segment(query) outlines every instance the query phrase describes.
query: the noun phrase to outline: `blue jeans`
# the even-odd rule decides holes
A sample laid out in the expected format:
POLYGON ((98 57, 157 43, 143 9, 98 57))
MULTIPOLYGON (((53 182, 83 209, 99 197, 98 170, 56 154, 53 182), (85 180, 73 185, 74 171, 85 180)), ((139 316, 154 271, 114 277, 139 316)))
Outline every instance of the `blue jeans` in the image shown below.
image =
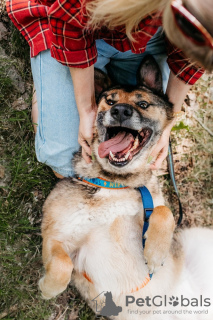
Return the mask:
MULTIPOLYGON (((42 52, 31 60, 32 71, 37 97, 39 115, 38 116, 38 125, 35 140, 35 148, 38 161, 45 163, 58 173, 66 177, 74 175, 71 160, 73 155, 79 148, 78 139, 79 117, 74 94, 74 90, 69 68, 61 64, 51 57, 50 50, 42 51, 42 52)), ((146 51, 142 54, 135 54, 130 51, 124 52, 120 52, 113 47, 109 45, 103 40, 96 40, 96 44, 98 53, 98 58, 95 67, 109 73, 118 84, 136 84, 136 76, 137 70, 144 56, 148 54, 152 54, 158 63, 162 72, 164 91, 166 90, 169 74, 169 68, 166 61, 167 57, 165 47, 164 38, 161 27, 147 44, 146 51)))

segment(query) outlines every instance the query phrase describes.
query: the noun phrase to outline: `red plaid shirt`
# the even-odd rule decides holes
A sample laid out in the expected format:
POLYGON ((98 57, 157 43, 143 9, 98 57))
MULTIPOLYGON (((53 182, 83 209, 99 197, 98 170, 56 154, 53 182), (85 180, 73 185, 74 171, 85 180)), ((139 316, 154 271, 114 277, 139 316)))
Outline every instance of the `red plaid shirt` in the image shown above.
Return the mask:
MULTIPOLYGON (((43 50, 50 49, 52 57, 64 65, 71 67, 85 68, 95 63, 97 59, 97 52, 95 44, 95 39, 103 39, 118 50, 122 52, 129 50, 135 53, 143 53, 148 42, 156 32, 159 27, 162 26, 162 19, 160 14, 150 15, 141 21, 136 32, 133 35, 136 41, 132 42, 128 39, 125 33, 125 28, 121 27, 116 28, 112 31, 104 27, 96 31, 92 31, 86 28, 87 22, 87 17, 83 0, 7 0, 7 9, 9 16, 15 25, 20 31, 28 42, 31 48, 31 56, 33 57, 43 50)), ((194 84, 200 77, 203 73, 203 70, 190 65, 189 61, 182 52, 166 40, 168 59, 167 61, 171 70, 181 79, 188 84, 194 84)))

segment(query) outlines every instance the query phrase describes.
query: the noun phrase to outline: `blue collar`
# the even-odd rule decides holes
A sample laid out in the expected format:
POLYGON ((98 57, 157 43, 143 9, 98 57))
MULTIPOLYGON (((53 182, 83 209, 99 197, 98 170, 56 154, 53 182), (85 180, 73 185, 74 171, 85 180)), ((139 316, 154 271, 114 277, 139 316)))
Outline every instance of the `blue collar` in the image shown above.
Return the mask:
MULTIPOLYGON (((145 240, 144 236, 149 226, 149 219, 154 209, 153 200, 151 194, 148 189, 145 186, 137 188, 140 192, 142 200, 144 211, 144 222, 142 236, 142 242, 143 248, 145 247, 145 243, 146 239, 145 240)), ((78 177, 79 180, 95 187, 110 189, 126 189, 130 187, 115 182, 111 182, 107 180, 100 178, 91 178, 93 179, 87 178, 80 178, 78 177)), ((153 274, 149 274, 151 280, 153 274)))

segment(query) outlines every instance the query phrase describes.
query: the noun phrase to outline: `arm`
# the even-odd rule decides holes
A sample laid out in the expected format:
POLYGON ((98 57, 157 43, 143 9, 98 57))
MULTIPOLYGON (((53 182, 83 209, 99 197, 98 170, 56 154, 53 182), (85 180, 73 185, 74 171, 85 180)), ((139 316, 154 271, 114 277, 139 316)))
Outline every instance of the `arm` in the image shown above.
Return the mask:
POLYGON ((96 108, 94 88, 94 65, 84 69, 76 68, 70 68, 70 70, 73 82, 76 101, 78 109, 80 119, 79 130, 78 142, 82 147, 82 154, 84 158, 87 163, 92 162, 90 157, 91 153, 90 145, 92 140, 93 134, 93 127, 96 115, 97 108, 96 108))
MULTIPOLYGON (((184 102, 185 97, 191 86, 187 84, 182 81, 176 76, 171 72, 170 71, 170 75, 166 92, 168 96, 170 101, 174 104, 174 112, 177 112, 181 110, 182 103, 184 102)), ((171 130, 175 123, 176 119, 174 119, 170 125, 166 127, 157 145, 150 155, 149 160, 153 158, 157 157, 154 163, 151 164, 150 167, 153 170, 160 168, 161 164, 168 154, 169 138, 171 130)))
MULTIPOLYGON (((192 64, 190 60, 186 57, 182 51, 176 47, 165 37, 165 43, 168 57, 167 62, 171 70, 166 93, 167 93, 169 99, 174 105, 174 112, 180 111, 186 95, 192 85, 201 77, 204 72, 204 70, 192 64)), ((150 155, 149 160, 149 164, 153 158, 156 158, 155 162, 150 165, 151 169, 155 170, 159 168, 166 157, 168 153, 169 138, 171 130, 175 123, 175 118, 172 124, 166 127, 158 143, 155 148, 150 155)))
MULTIPOLYGON (((51 47, 51 54, 57 61, 70 68, 71 75, 73 82, 75 96, 80 118, 79 133, 78 139, 79 143, 82 147, 82 154, 86 162, 89 163, 91 159, 89 155, 91 155, 90 145, 93 135, 93 126, 96 114, 96 108, 94 92, 94 68, 93 64, 97 61, 97 52, 92 31, 85 29, 87 22, 87 16, 85 12, 84 1, 80 0, 76 0, 74 5, 73 3, 67 1, 61 2, 55 1, 48 12, 49 18, 49 29, 51 33, 52 46, 51 47)), ((48 1, 46 0, 38 0, 41 1, 48 1)))

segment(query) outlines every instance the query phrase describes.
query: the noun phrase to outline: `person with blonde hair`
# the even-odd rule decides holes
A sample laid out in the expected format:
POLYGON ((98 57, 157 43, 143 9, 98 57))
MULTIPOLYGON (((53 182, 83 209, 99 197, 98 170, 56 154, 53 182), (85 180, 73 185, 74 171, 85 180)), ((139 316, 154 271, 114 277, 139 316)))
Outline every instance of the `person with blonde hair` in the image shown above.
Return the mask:
MULTIPOLYGON (((94 88, 94 66, 109 74, 113 81, 120 84, 135 85, 137 70, 145 54, 152 54, 158 63, 162 72, 164 89, 174 106, 174 112, 178 115, 187 92, 203 73, 202 67, 212 70, 213 64, 213 50, 212 29, 203 17, 208 14, 208 8, 202 5, 198 13, 191 0, 186 1, 187 5, 180 0, 85 0, 7 0, 7 10, 10 18, 29 43, 31 50, 31 63, 36 95, 33 101, 33 121, 38 124, 35 141, 36 152, 38 160, 50 166, 58 177, 67 177, 73 175, 71 160, 73 154, 81 144, 83 157, 88 164, 91 160, 90 144, 93 136, 93 127, 96 114, 96 108, 94 88), (165 26, 165 34, 162 27, 165 26)), ((157 145, 150 155, 149 160, 151 169, 158 169, 168 152, 168 143, 172 124, 164 130, 157 145)), ((203 3, 210 1, 204 0, 203 3)))

